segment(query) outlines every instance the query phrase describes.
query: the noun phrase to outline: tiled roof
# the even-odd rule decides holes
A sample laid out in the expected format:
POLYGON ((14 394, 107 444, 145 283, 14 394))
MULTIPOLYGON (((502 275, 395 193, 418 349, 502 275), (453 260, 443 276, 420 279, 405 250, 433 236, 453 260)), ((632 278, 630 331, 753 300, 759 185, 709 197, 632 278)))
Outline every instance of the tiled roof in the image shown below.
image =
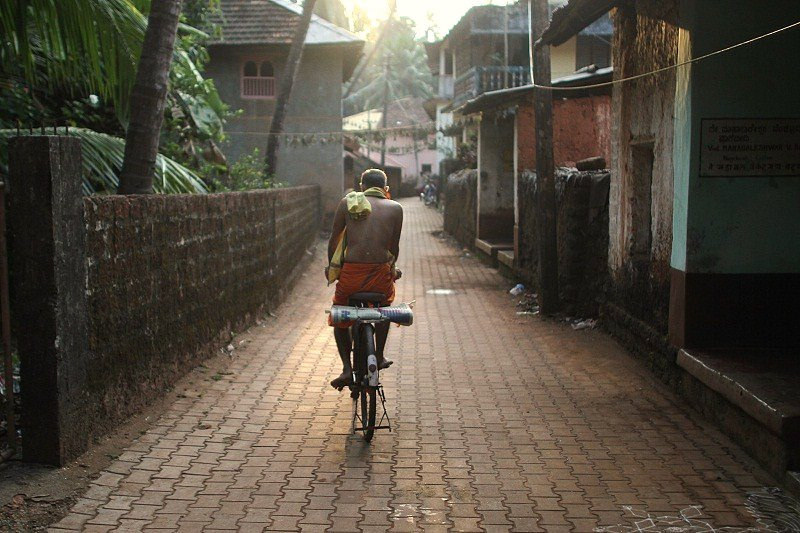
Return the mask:
MULTIPOLYGON (((220 26, 222 36, 212 39, 211 44, 290 44, 302 11, 302 6, 290 0, 220 0, 221 13, 212 16, 212 22, 220 26)), ((323 44, 362 44, 362 40, 348 31, 314 15, 310 24, 305 45, 323 44)))

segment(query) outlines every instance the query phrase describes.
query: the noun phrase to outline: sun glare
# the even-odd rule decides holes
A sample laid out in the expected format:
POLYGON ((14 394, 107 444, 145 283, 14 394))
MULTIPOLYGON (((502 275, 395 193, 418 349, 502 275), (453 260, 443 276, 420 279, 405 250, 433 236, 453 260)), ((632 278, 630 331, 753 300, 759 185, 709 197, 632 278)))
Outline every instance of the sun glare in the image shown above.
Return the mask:
MULTIPOLYGON (((423 38, 428 30, 432 30, 441 37, 447 33, 460 19, 471 6, 490 4, 505 5, 506 0, 397 0, 397 13, 401 16, 408 17, 415 21, 418 35, 423 38)), ((374 21, 379 22, 386 18, 389 8, 389 0, 344 0, 345 7, 350 11, 357 5, 374 21)))

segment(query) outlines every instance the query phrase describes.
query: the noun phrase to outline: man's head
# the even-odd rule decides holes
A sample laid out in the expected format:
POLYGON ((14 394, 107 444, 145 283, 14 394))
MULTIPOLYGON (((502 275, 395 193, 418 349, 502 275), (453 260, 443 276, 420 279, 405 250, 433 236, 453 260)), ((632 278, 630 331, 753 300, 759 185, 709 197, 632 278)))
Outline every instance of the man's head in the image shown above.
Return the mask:
POLYGON ((361 190, 364 191, 372 187, 376 187, 389 190, 387 188, 387 179, 386 175, 381 169, 368 169, 362 173, 360 180, 361 190))

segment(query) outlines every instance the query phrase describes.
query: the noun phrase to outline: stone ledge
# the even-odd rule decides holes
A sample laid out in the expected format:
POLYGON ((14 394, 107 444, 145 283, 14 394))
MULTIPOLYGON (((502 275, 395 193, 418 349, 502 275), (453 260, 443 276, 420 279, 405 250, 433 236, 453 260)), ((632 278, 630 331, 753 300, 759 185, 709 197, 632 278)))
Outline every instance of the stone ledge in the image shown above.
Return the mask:
POLYGON ((498 258, 498 251, 513 250, 513 242, 498 241, 476 238, 475 241, 475 246, 478 251, 482 252, 488 256, 495 262, 498 258))
POLYGON ((785 438, 800 435, 800 384, 800 369, 797 364, 771 354, 758 354, 751 352, 736 352, 714 353, 680 350, 677 359, 678 365, 711 389, 718 393, 777 435, 785 438))
POLYGON ((511 269, 515 268, 514 267, 514 257, 515 255, 513 250, 499 250, 497 253, 497 258, 500 263, 506 266, 511 269))

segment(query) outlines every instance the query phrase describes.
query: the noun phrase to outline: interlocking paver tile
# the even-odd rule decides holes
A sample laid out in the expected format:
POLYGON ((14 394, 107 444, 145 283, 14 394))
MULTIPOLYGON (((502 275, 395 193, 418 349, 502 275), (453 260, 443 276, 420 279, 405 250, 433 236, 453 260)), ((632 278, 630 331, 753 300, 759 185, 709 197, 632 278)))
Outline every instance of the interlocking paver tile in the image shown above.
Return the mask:
POLYGON ((326 384, 339 371, 334 339, 323 318, 334 288, 322 285, 323 245, 285 304, 249 333, 220 381, 209 382, 201 397, 180 398, 93 482, 84 496, 52 530, 99 531, 119 530, 368 532, 399 531, 591 531, 594 527, 631 526, 636 519, 624 509, 673 515, 692 505, 702 505, 705 519, 715 526, 751 527, 756 521, 746 508, 748 493, 775 482, 707 421, 702 420, 601 331, 574 331, 556 322, 516 315, 515 300, 507 295, 509 282, 440 235, 441 215, 412 199, 403 201, 407 213, 399 262, 405 277, 397 283, 398 301, 416 300, 414 326, 392 329, 387 349, 396 364, 382 375, 394 432, 379 432, 370 445, 349 435, 351 405, 349 397, 326 384), (454 290, 451 294, 430 294, 433 288, 454 290))

